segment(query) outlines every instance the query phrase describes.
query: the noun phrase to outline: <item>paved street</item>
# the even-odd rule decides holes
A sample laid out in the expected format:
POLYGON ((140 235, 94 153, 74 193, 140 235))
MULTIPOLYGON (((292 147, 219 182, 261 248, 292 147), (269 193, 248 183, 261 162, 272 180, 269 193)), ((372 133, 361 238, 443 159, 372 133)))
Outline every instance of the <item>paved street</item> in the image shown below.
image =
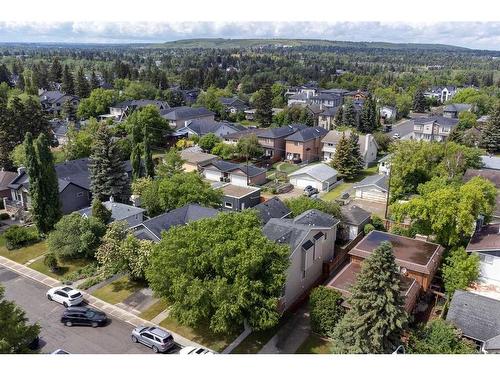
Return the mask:
POLYGON ((48 287, 26 278, 0 266, 0 282, 5 288, 6 299, 13 301, 26 311, 27 315, 31 322, 37 322, 42 326, 41 337, 42 353, 49 353, 59 348, 75 354, 86 353, 94 354, 109 353, 126 354, 133 353, 152 354, 152 350, 140 344, 133 344, 130 339, 130 332, 134 326, 114 318, 107 326, 98 328, 82 327, 67 327, 62 325, 59 320, 64 307, 54 302, 48 301, 45 295, 48 287))
POLYGON ((392 130, 391 132, 387 133, 388 135, 392 137, 393 135, 398 134, 400 138, 403 138, 407 136, 411 133, 413 132, 413 120, 409 119, 407 120, 402 121, 397 125, 393 125, 392 130))

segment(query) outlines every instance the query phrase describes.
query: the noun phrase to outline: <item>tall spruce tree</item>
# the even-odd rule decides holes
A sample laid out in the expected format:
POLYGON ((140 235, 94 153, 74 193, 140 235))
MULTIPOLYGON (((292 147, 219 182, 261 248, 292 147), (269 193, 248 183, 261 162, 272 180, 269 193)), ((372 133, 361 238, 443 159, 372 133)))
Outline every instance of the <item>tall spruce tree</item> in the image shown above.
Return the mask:
POLYGON ((362 161, 359 149, 358 140, 358 136, 352 132, 348 139, 343 132, 341 139, 337 144, 335 154, 330 165, 339 172, 339 177, 349 180, 354 178, 359 173, 362 168, 362 161))
POLYGON ((338 107, 338 108, 334 118, 334 123, 335 127, 338 127, 343 125, 343 107, 342 105, 338 107))
POLYGON ((425 112, 427 104, 426 99, 424 95, 424 92, 420 89, 418 89, 415 94, 413 102, 413 107, 414 111, 419 112, 425 112))
POLYGON ((256 109, 255 116, 258 122, 260 123, 262 127, 267 127, 271 126, 273 113, 272 112, 272 105, 273 97, 272 90, 270 85, 266 84, 256 93, 255 98, 254 105, 256 109))
POLYGON ((357 126, 356 114, 356 111, 352 100, 347 100, 344 106, 343 110, 342 125, 354 128, 357 126))
POLYGON ((141 144, 139 143, 133 143, 133 145, 131 155, 132 179, 135 180, 141 177, 142 177, 142 166, 141 159, 142 151, 141 144))
POLYGON ((370 98, 367 98, 363 104, 363 106, 361 112, 360 120, 358 128, 360 132, 365 133, 371 133, 373 130, 374 126, 373 121, 374 123, 374 119, 372 111, 372 106, 370 98))
POLYGON ((106 208, 103 204, 98 198, 94 198, 92 202, 91 211, 92 209, 92 216, 96 218, 104 224, 108 224, 111 220, 112 216, 112 212, 106 208))
POLYGON ((92 90, 96 89, 100 87, 100 82, 94 70, 92 69, 91 73, 90 82, 90 86, 91 90, 92 90))
POLYGON ((124 169, 124 164, 120 159, 120 152, 116 144, 112 139, 111 134, 108 128, 105 124, 101 124, 96 134, 89 162, 92 195, 102 201, 107 200, 112 196, 115 200, 123 202, 128 201, 130 194, 130 188, 129 179, 124 169))
POLYGON ((68 66, 64 65, 62 80, 62 91, 67 94, 71 94, 71 95, 75 94, 75 90, 74 79, 72 74, 68 66))
POLYGON ((155 175, 155 171, 151 148, 150 145, 150 136, 146 130, 146 132, 144 136, 143 146, 144 154, 144 161, 145 173, 146 177, 151 177, 152 179, 155 175))
POLYGON ((481 136, 481 146, 485 148, 489 153, 496 153, 500 151, 500 104, 497 104, 495 108, 491 112, 489 121, 483 129, 481 136))
POLYGON ((76 75, 75 90, 76 95, 80 97, 81 98, 87 98, 90 94, 90 86, 82 66, 78 70, 76 75))
POLYGON ((333 353, 363 353, 367 354, 390 353, 395 350, 401 341, 401 336, 408 319, 407 314, 404 309, 404 298, 401 294, 400 277, 392 250, 392 245, 385 240, 375 250, 372 255, 363 262, 361 271, 358 275, 357 280, 351 289, 352 296, 347 301, 351 307, 336 327, 333 334, 333 353))
POLYGON ((63 69, 59 61, 58 57, 54 57, 54 58, 50 67, 49 76, 49 80, 52 82, 56 83, 60 83, 62 79, 63 75, 63 69))

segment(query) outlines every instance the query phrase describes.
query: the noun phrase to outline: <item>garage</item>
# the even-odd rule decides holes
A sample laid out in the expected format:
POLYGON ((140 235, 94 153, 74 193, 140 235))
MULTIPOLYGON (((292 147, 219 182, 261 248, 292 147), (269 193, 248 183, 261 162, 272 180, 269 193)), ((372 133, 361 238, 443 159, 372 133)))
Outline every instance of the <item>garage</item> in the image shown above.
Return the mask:
POLYGON ((312 179, 307 176, 295 176, 290 178, 290 183, 295 186, 299 188, 304 188, 307 186, 312 186, 318 189, 318 190, 322 190, 322 183, 313 179, 312 179))
POLYGON ((369 176, 364 179, 358 183, 353 185, 354 194, 356 198, 365 200, 373 202, 386 202, 388 189, 387 182, 388 177, 384 174, 385 175, 377 175, 369 176))
POLYGON ((237 186, 247 186, 247 177, 245 176, 239 175, 232 173, 230 176, 230 183, 237 186))
POLYGON ((219 181, 221 176, 222 175, 220 171, 216 170, 204 169, 203 174, 207 180, 214 181, 219 181))
POLYGON ((290 183, 296 187, 302 189, 307 186, 311 186, 321 191, 328 191, 337 181, 337 171, 334 169, 323 163, 319 163, 302 168, 290 174, 289 179, 290 183))

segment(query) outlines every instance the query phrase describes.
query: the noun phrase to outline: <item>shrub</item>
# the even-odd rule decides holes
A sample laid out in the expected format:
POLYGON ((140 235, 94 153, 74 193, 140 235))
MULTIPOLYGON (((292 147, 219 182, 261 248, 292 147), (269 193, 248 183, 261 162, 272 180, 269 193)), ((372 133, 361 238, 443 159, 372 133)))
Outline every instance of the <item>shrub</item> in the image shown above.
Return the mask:
POLYGON ((57 257, 51 252, 50 252, 46 255, 45 255, 43 263, 49 268, 52 272, 58 269, 58 264, 57 257))
POLYGON ((99 270, 97 265, 96 263, 92 263, 82 268, 72 272, 68 273, 62 280, 64 283, 67 282, 73 282, 82 279, 91 277, 96 275, 99 270))
POLYGON ((344 314, 345 310, 341 305, 343 300, 341 295, 339 292, 323 286, 319 286, 312 291, 309 298, 311 327, 313 331, 319 334, 329 336, 333 331, 333 330, 344 314))
POLYGON ((367 224, 365 225, 363 230, 364 230, 365 235, 369 233, 374 230, 375 230, 375 229, 374 225, 370 224, 367 224))
MULTIPOLYGON (((7 213, 1 213, 0 216, 0 220, 8 220, 10 217, 11 216, 7 213)), ((3 204, 2 202, 1 204, 3 204)))
POLYGON ((371 218, 371 223, 376 230, 385 231, 386 231, 383 220, 378 216, 376 215, 372 215, 371 218))
POLYGON ((40 239, 38 233, 34 227, 21 227, 17 225, 13 225, 7 229, 4 233, 5 245, 8 250, 11 250, 23 247, 36 242, 40 239))
POLYGON ((91 277, 79 285, 79 289, 85 290, 105 280, 107 278, 103 275, 96 275, 98 276, 91 277))

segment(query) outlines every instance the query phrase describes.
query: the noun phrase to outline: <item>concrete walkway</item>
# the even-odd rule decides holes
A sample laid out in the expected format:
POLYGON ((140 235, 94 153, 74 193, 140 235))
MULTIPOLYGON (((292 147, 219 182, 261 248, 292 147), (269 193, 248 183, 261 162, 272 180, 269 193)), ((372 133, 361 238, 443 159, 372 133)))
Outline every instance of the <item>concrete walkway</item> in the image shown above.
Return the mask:
MULTIPOLYGON (((118 307, 101 300, 85 292, 82 292, 85 300, 88 304, 104 312, 109 316, 123 321, 135 326, 143 325, 148 326, 155 325, 151 322, 138 317, 133 314, 118 307)), ((1 256, 0 257, 0 265, 12 271, 45 285, 50 288, 62 285, 60 281, 1 256)), ((175 341, 182 346, 192 346, 203 347, 198 343, 194 342, 177 334, 174 332, 170 331, 175 341)))
POLYGON ((311 333, 309 314, 307 306, 301 306, 292 316, 266 344, 262 348, 259 352, 259 354, 294 354, 311 333))

